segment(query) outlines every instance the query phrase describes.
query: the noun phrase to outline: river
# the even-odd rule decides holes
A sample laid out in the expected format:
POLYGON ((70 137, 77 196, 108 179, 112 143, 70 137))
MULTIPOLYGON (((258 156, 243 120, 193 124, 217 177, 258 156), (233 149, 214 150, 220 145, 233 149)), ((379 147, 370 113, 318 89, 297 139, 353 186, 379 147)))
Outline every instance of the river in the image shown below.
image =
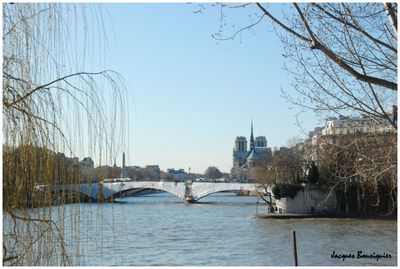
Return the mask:
POLYGON ((254 266, 293 265, 291 231, 296 229, 297 237, 298 259, 300 265, 332 265, 336 266, 349 265, 397 265, 397 222, 393 220, 318 219, 295 219, 285 220, 256 218, 257 207, 259 213, 265 212, 265 205, 258 205, 255 197, 237 196, 231 193, 223 193, 211 195, 202 199, 201 203, 186 205, 181 200, 166 193, 159 193, 144 196, 121 198, 117 200, 123 203, 105 204, 80 204, 78 211, 76 205, 67 205, 65 213, 66 219, 65 240, 75 265, 90 266, 100 265, 109 266, 123 265, 128 266, 254 266), (391 258, 372 259, 368 258, 357 258, 357 251, 361 251, 365 254, 389 254, 391 258), (79 240, 76 240, 76 233, 68 234, 68 221, 76 221, 79 219, 79 240), (354 258, 332 258, 333 251, 337 254, 355 255, 354 258))

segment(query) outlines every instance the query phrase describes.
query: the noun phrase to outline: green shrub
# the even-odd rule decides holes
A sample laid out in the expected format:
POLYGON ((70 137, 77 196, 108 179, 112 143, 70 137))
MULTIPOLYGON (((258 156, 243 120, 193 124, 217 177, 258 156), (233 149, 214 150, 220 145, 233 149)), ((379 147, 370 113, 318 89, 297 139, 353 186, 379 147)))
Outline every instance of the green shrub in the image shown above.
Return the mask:
POLYGON ((273 194, 276 199, 279 199, 283 197, 289 197, 293 199, 296 195, 298 191, 303 189, 303 186, 299 184, 276 184, 272 189, 273 194))

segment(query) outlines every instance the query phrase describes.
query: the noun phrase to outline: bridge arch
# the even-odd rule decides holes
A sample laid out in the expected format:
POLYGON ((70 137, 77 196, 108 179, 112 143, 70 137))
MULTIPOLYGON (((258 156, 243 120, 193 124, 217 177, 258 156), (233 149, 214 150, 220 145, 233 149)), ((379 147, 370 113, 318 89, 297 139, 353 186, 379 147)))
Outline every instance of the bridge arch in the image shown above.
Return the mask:
POLYGON ((170 194, 176 197, 181 198, 183 198, 178 196, 177 195, 177 194, 170 191, 167 191, 163 189, 159 188, 129 188, 113 193, 111 194, 113 195, 108 196, 107 199, 110 198, 114 197, 118 195, 120 195, 126 192, 133 190, 138 190, 132 195, 134 196, 142 191, 147 190, 157 190, 165 192, 170 194))
POLYGON ((211 194, 217 193, 225 191, 259 191, 258 186, 255 185, 257 184, 246 183, 211 183, 205 183, 195 184, 198 182, 194 182, 192 186, 192 195, 194 200, 199 200, 211 194))
POLYGON ((162 182, 140 181, 128 181, 124 182, 102 182, 102 191, 105 199, 107 199, 119 193, 135 189, 151 189, 160 190, 169 193, 182 199, 186 198, 185 197, 185 184, 182 182, 177 183, 171 182, 162 182))
POLYGON ((98 198, 98 183, 93 183, 91 184, 87 183, 84 183, 80 184, 64 184, 46 185, 42 185, 36 186, 36 189, 41 192, 48 192, 57 193, 66 192, 72 194, 74 193, 83 195, 83 197, 86 197, 90 199, 95 200, 98 198))
POLYGON ((199 196, 195 198, 194 197, 195 201, 198 201, 204 198, 213 194, 221 193, 230 191, 232 192, 239 191, 237 190, 225 190, 221 191, 211 192, 201 196, 199 196))

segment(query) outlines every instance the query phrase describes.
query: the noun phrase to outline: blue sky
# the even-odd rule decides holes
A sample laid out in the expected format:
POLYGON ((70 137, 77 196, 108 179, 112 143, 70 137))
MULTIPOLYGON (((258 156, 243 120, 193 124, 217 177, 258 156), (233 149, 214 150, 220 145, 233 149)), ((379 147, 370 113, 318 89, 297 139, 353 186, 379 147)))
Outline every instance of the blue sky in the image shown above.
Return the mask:
MULTIPOLYGON (((232 165, 232 151, 236 136, 243 135, 249 139, 251 118, 253 119, 255 136, 265 135, 270 147, 284 146, 291 137, 305 137, 296 123, 296 116, 300 109, 290 109, 291 105, 281 97, 281 88, 291 92, 291 78, 283 69, 284 62, 282 45, 274 32, 270 23, 266 19, 252 30, 243 32, 233 40, 217 42, 211 35, 219 30, 220 9, 207 4, 202 12, 197 14, 193 12, 199 9, 199 4, 105 4, 108 22, 106 27, 110 48, 105 59, 105 67, 119 72, 128 82, 129 131, 126 148, 127 164, 143 166, 157 163, 163 171, 169 168, 191 168, 191 172, 203 172, 208 166, 213 165, 225 172, 229 172, 232 165)), ((257 9, 251 8, 228 11, 224 31, 228 35, 236 29, 254 22, 257 9)), ((304 129, 308 131, 320 124, 311 112, 300 116, 304 129)), ((272 7, 279 10, 279 3, 272 7)), ((122 160, 117 157, 117 164, 122 160)))

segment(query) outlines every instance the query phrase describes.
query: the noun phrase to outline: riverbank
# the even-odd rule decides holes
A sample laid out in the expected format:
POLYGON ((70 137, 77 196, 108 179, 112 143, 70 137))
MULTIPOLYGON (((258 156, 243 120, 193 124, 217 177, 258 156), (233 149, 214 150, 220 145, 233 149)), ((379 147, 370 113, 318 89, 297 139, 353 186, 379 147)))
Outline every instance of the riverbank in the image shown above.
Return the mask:
POLYGON ((385 220, 397 220, 397 215, 391 216, 380 213, 351 213, 343 214, 345 213, 329 214, 296 214, 274 213, 270 213, 268 214, 259 214, 255 217, 262 219, 297 219, 320 218, 332 218, 339 219, 337 218, 350 219, 364 219, 385 220))

